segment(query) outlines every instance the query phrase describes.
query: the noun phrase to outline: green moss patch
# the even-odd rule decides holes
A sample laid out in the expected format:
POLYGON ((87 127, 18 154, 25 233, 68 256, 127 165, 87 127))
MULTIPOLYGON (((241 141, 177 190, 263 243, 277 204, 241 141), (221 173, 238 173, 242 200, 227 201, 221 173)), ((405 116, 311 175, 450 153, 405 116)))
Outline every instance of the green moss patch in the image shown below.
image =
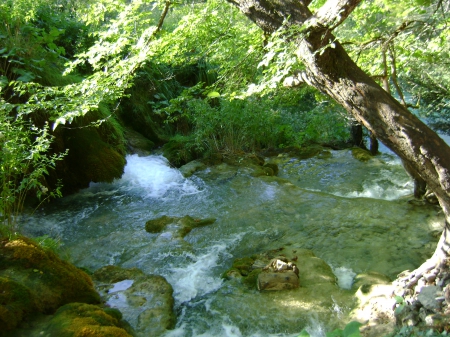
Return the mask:
POLYGON ((195 228, 210 225, 214 223, 217 220, 213 218, 199 219, 201 218, 194 218, 188 215, 181 217, 172 217, 165 215, 159 218, 150 220, 146 222, 145 227, 146 231, 150 233, 160 233, 170 224, 175 224, 179 227, 178 231, 178 235, 183 238, 195 228))
POLYGON ((352 156, 356 159, 360 161, 364 162, 368 161, 373 158, 373 155, 367 150, 360 148, 354 147, 356 148, 352 148, 352 156))
POLYGON ((40 313, 48 314, 52 313, 61 306, 70 302, 99 303, 100 299, 99 294, 95 291, 92 280, 86 273, 65 261, 61 260, 53 251, 45 251, 33 241, 24 237, 20 237, 14 240, 4 240, 0 242, 0 330, 9 330, 15 328, 21 321, 31 314, 40 313))
POLYGON ((82 303, 70 303, 58 309, 54 316, 47 325, 42 330, 46 336, 71 337, 79 336, 88 337, 128 337, 132 335, 126 331, 120 319, 120 314, 117 314, 117 310, 111 309, 104 310, 98 306, 82 303))

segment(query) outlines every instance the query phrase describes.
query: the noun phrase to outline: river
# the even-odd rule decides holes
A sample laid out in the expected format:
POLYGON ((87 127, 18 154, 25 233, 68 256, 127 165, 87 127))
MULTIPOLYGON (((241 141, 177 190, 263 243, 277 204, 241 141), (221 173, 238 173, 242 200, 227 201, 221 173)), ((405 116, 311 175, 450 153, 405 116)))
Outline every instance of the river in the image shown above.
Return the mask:
POLYGON ((166 337, 185 336, 296 336, 304 328, 313 336, 320 337, 340 323, 345 324, 346 304, 333 299, 319 313, 289 304, 289 294, 269 294, 243 288, 236 283, 224 280, 221 276, 231 265, 234 259, 282 247, 294 246, 311 250, 332 267, 343 289, 350 287, 354 276, 365 271, 375 271, 393 278, 401 271, 416 268, 433 253, 443 223, 438 207, 410 202, 413 185, 396 156, 385 152, 367 162, 361 162, 353 158, 350 150, 329 150, 316 157, 302 160, 283 155, 265 160, 279 165, 279 177, 253 177, 248 169, 224 164, 205 169, 186 179, 160 155, 141 157, 130 155, 122 178, 110 184, 96 183, 74 195, 65 197, 38 211, 26 220, 23 229, 24 233, 31 236, 49 235, 62 241, 64 256, 75 265, 92 270, 111 264, 126 268, 137 267, 146 273, 163 275, 174 288, 175 306, 178 320, 176 328, 167 333, 166 337), (183 239, 176 236, 176 228, 168 226, 162 233, 152 234, 145 231, 145 222, 164 215, 181 217, 187 215, 200 218, 217 218, 213 225, 194 229, 183 239))

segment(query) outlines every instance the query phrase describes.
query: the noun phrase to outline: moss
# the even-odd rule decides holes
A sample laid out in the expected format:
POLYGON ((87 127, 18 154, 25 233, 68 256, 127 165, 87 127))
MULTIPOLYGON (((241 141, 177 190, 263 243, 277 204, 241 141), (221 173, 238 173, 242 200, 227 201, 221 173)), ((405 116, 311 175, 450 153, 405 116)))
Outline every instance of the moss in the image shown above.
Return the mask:
POLYGON ((121 320, 117 318, 117 314, 110 315, 111 310, 106 311, 97 306, 83 303, 70 303, 58 309, 51 321, 42 330, 44 335, 64 337, 76 337, 80 336, 87 337, 126 337, 131 336, 122 326, 121 320))
POLYGON ((364 162, 368 161, 373 158, 373 155, 367 150, 361 148, 355 147, 356 148, 352 148, 352 156, 356 159, 360 161, 364 162))
POLYGON ((102 140, 98 132, 92 128, 83 128, 79 129, 68 130, 65 135, 65 143, 70 152, 64 162, 67 164, 65 176, 63 180, 65 192, 72 192, 82 187, 87 187, 90 182, 111 182, 115 179, 121 177, 123 173, 126 161, 123 153, 102 140))
POLYGON ((268 163, 264 164, 265 169, 266 168, 270 168, 272 171, 274 176, 278 175, 279 169, 277 164, 273 163, 268 163))
POLYGON ((2 311, 2 321, 9 315, 11 307, 17 314, 17 320, 8 324, 8 329, 13 328, 30 313, 51 313, 64 304, 72 302, 99 303, 100 297, 93 287, 93 283, 89 276, 81 270, 62 260, 52 251, 46 251, 33 241, 23 236, 10 241, 6 240, 0 241, 0 268, 1 286, 6 295, 1 297, 2 305, 9 309, 2 311))
POLYGON ((159 233, 169 224, 173 222, 174 222, 175 218, 165 215, 159 218, 150 220, 146 222, 145 227, 146 231, 150 233, 159 233))
POLYGON ((262 272, 262 269, 257 269, 253 270, 244 278, 243 283, 250 288, 255 288, 257 284, 258 275, 262 272))
POLYGON ((193 160, 200 158, 201 154, 195 149, 195 142, 192 137, 177 135, 164 145, 162 149, 164 155, 173 166, 179 167, 193 160))
POLYGON ((36 307, 36 305, 29 289, 26 287, 8 278, 0 277, 0 331, 4 331, 11 330, 17 326, 24 317, 36 307))
POLYGON ((300 159, 306 159, 311 158, 318 155, 318 154, 322 152, 322 146, 314 144, 311 144, 313 145, 298 147, 294 147, 294 146, 286 148, 286 152, 288 152, 290 156, 294 156, 300 159))
POLYGON ((116 283, 124 280, 131 279, 135 279, 141 277, 145 275, 140 269, 134 268, 124 269, 117 266, 109 265, 100 268, 93 273, 92 278, 97 281, 101 282, 110 283, 116 283))
POLYGON ((146 222, 145 227, 146 231, 150 233, 161 233, 168 224, 176 223, 182 226, 177 233, 183 238, 195 228, 200 227, 206 226, 214 223, 217 220, 213 218, 201 219, 192 217, 188 215, 181 218, 171 217, 165 215, 159 218, 150 220, 146 222))
POLYGON ((235 269, 239 271, 241 275, 245 276, 249 275, 252 270, 252 266, 255 260, 256 259, 254 259, 250 257, 245 257, 243 258, 237 258, 233 263, 232 268, 235 269))

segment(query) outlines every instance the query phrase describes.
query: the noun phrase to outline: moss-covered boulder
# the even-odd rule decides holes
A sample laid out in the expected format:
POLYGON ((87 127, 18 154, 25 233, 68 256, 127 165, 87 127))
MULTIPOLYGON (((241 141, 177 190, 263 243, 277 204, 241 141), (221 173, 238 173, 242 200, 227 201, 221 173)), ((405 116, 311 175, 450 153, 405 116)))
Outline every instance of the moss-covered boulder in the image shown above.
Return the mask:
POLYGON ((12 240, 3 239, 0 243, 0 331, 12 330, 23 320, 37 313, 51 314, 61 306, 71 302, 94 303, 100 303, 99 294, 95 291, 92 280, 86 273, 65 261, 61 260, 57 255, 50 251, 45 251, 29 238, 22 237, 12 240))
POLYGON ((147 156, 151 154, 151 152, 155 147, 155 143, 138 132, 130 128, 125 128, 124 136, 126 140, 127 152, 133 154, 137 154, 140 156, 147 156))
POLYGON ((355 147, 351 149, 352 155, 354 158, 360 161, 364 162, 368 161, 373 158, 373 156, 370 152, 370 151, 357 147, 355 147))
POLYGON ((203 154, 196 149, 195 141, 191 138, 193 137, 177 135, 164 144, 162 148, 164 155, 172 165, 176 167, 180 167, 184 165, 193 160, 200 158, 203 154))
POLYGON ((39 329, 42 336, 75 337, 131 337, 132 333, 127 324, 121 320, 122 316, 119 310, 108 308, 104 308, 94 305, 82 303, 70 303, 59 308, 49 322, 39 329))
POLYGON ((195 228, 210 225, 214 223, 217 220, 213 218, 199 219, 201 218, 194 218, 188 215, 181 217, 173 217, 165 215, 158 218, 146 221, 145 227, 146 231, 150 233, 160 233, 165 230, 166 226, 173 224, 175 227, 176 234, 182 238, 183 238, 195 228))
POLYGON ((129 322, 138 336, 159 336, 165 333, 169 329, 173 329, 176 322, 176 317, 173 308, 174 304, 173 291, 172 286, 168 283, 164 277, 156 275, 148 275, 136 268, 126 269, 115 266, 105 266, 94 272, 92 276, 106 303, 110 306, 119 309, 123 314, 124 319, 129 322))
POLYGON ((68 170, 64 176, 63 180, 64 184, 64 189, 69 192, 77 191, 75 190, 89 186, 89 182, 110 182, 122 176, 126 162, 124 153, 119 152, 118 150, 103 140, 95 129, 88 128, 67 131, 65 135, 65 143, 69 151, 65 161, 68 170))
POLYGON ((265 271, 273 261, 278 260, 295 265, 299 271, 299 279, 301 287, 312 287, 321 284, 336 286, 336 278, 330 266, 324 261, 314 255, 312 251, 304 249, 280 248, 249 257, 244 257, 235 259, 231 267, 222 276, 227 279, 240 279, 243 283, 251 288, 257 288, 257 281, 259 274, 265 271))

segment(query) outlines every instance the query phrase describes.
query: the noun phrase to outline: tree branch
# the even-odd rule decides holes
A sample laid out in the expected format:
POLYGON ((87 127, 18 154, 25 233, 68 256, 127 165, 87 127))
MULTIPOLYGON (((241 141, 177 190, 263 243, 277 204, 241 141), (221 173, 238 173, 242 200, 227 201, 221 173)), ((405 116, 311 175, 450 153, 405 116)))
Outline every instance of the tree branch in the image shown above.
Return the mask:
POLYGON ((314 26, 320 26, 332 30, 341 24, 345 20, 361 1, 362 0, 328 0, 319 10, 313 17, 309 19, 309 25, 314 26))

